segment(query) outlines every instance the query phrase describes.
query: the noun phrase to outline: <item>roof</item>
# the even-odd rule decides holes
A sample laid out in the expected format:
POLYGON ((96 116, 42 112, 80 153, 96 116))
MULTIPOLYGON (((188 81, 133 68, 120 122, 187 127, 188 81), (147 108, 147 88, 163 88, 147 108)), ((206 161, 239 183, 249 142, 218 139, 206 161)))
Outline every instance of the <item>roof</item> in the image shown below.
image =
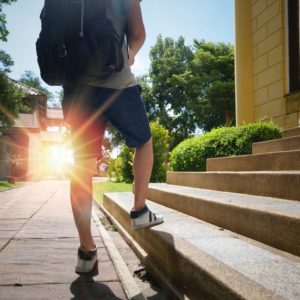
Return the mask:
POLYGON ((47 95, 40 91, 23 83, 17 81, 13 79, 10 78, 8 79, 25 93, 28 95, 35 96, 47 96, 47 95))

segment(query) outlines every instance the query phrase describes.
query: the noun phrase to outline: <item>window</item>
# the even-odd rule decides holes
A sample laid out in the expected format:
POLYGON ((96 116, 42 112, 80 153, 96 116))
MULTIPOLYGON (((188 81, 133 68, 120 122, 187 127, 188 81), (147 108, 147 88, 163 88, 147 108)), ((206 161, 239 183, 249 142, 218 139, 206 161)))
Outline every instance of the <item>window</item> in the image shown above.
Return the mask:
POLYGON ((299 21, 300 7, 300 0, 288 0, 288 16, 289 48, 289 78, 290 92, 296 91, 300 91, 300 33, 299 21))

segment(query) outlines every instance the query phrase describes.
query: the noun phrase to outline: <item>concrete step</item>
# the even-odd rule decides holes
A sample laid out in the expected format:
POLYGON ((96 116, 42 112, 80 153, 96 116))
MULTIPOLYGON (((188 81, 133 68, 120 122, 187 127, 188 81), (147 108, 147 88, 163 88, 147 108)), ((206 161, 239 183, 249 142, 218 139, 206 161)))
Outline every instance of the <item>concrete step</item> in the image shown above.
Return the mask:
POLYGON ((288 199, 293 200, 300 200, 300 171, 260 171, 256 172, 167 172, 167 183, 177 185, 193 187, 207 189, 230 192, 264 196, 288 199))
POLYGON ((183 300, 185 295, 191 299, 300 299, 300 293, 299 285, 300 279, 300 261, 299 257, 283 252, 207 223, 169 208, 148 201, 148 206, 153 210, 163 214, 165 218, 165 223, 150 229, 138 230, 134 231, 130 225, 129 211, 133 205, 133 195, 129 193, 109 193, 104 196, 104 206, 107 210, 123 227, 148 254, 149 259, 155 261, 162 273, 181 290, 183 300))
POLYGON ((295 136, 300 136, 300 127, 297 127, 289 129, 283 131, 282 134, 283 138, 295 136))
POLYGON ((165 184, 151 184, 148 191, 147 198, 155 202, 192 216, 251 238, 282 250, 300 256, 300 245, 299 241, 300 233, 300 202, 283 199, 257 196, 209 190, 165 184))
POLYGON ((287 151, 296 150, 300 150, 300 136, 294 136, 296 137, 292 137, 286 138, 273 140, 255 143, 252 146, 252 154, 268 153, 273 152, 287 151))
POLYGON ((300 170, 300 150, 295 150, 293 151, 286 151, 274 153, 269 153, 249 155, 244 155, 232 157, 228 157, 214 158, 207 159, 207 171, 262 171, 267 170, 271 171, 292 170, 300 170))

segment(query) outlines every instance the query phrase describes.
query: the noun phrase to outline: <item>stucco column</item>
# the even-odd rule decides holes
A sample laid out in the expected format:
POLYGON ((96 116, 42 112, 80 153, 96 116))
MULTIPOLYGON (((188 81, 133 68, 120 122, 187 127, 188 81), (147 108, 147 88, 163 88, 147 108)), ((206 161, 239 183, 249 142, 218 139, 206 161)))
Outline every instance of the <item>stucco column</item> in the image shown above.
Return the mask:
POLYGON ((248 123, 254 122, 254 104, 253 81, 253 71, 252 48, 251 16, 251 0, 235 0, 235 86, 236 108, 236 125, 239 126, 248 123))

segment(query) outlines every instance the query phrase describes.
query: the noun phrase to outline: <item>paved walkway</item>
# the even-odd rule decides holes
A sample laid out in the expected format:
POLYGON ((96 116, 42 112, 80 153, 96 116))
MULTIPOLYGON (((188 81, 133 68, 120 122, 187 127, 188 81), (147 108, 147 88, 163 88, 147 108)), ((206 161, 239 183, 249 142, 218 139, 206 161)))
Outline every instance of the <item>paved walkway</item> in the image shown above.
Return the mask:
POLYGON ((0 192, 0 300, 64 299, 88 300, 93 299, 126 299, 122 286, 95 224, 93 222, 93 234, 97 242, 99 258, 99 275, 89 282, 81 280, 74 272, 74 264, 79 241, 74 223, 69 200, 69 182, 50 180, 33 183, 18 188, 0 192))

